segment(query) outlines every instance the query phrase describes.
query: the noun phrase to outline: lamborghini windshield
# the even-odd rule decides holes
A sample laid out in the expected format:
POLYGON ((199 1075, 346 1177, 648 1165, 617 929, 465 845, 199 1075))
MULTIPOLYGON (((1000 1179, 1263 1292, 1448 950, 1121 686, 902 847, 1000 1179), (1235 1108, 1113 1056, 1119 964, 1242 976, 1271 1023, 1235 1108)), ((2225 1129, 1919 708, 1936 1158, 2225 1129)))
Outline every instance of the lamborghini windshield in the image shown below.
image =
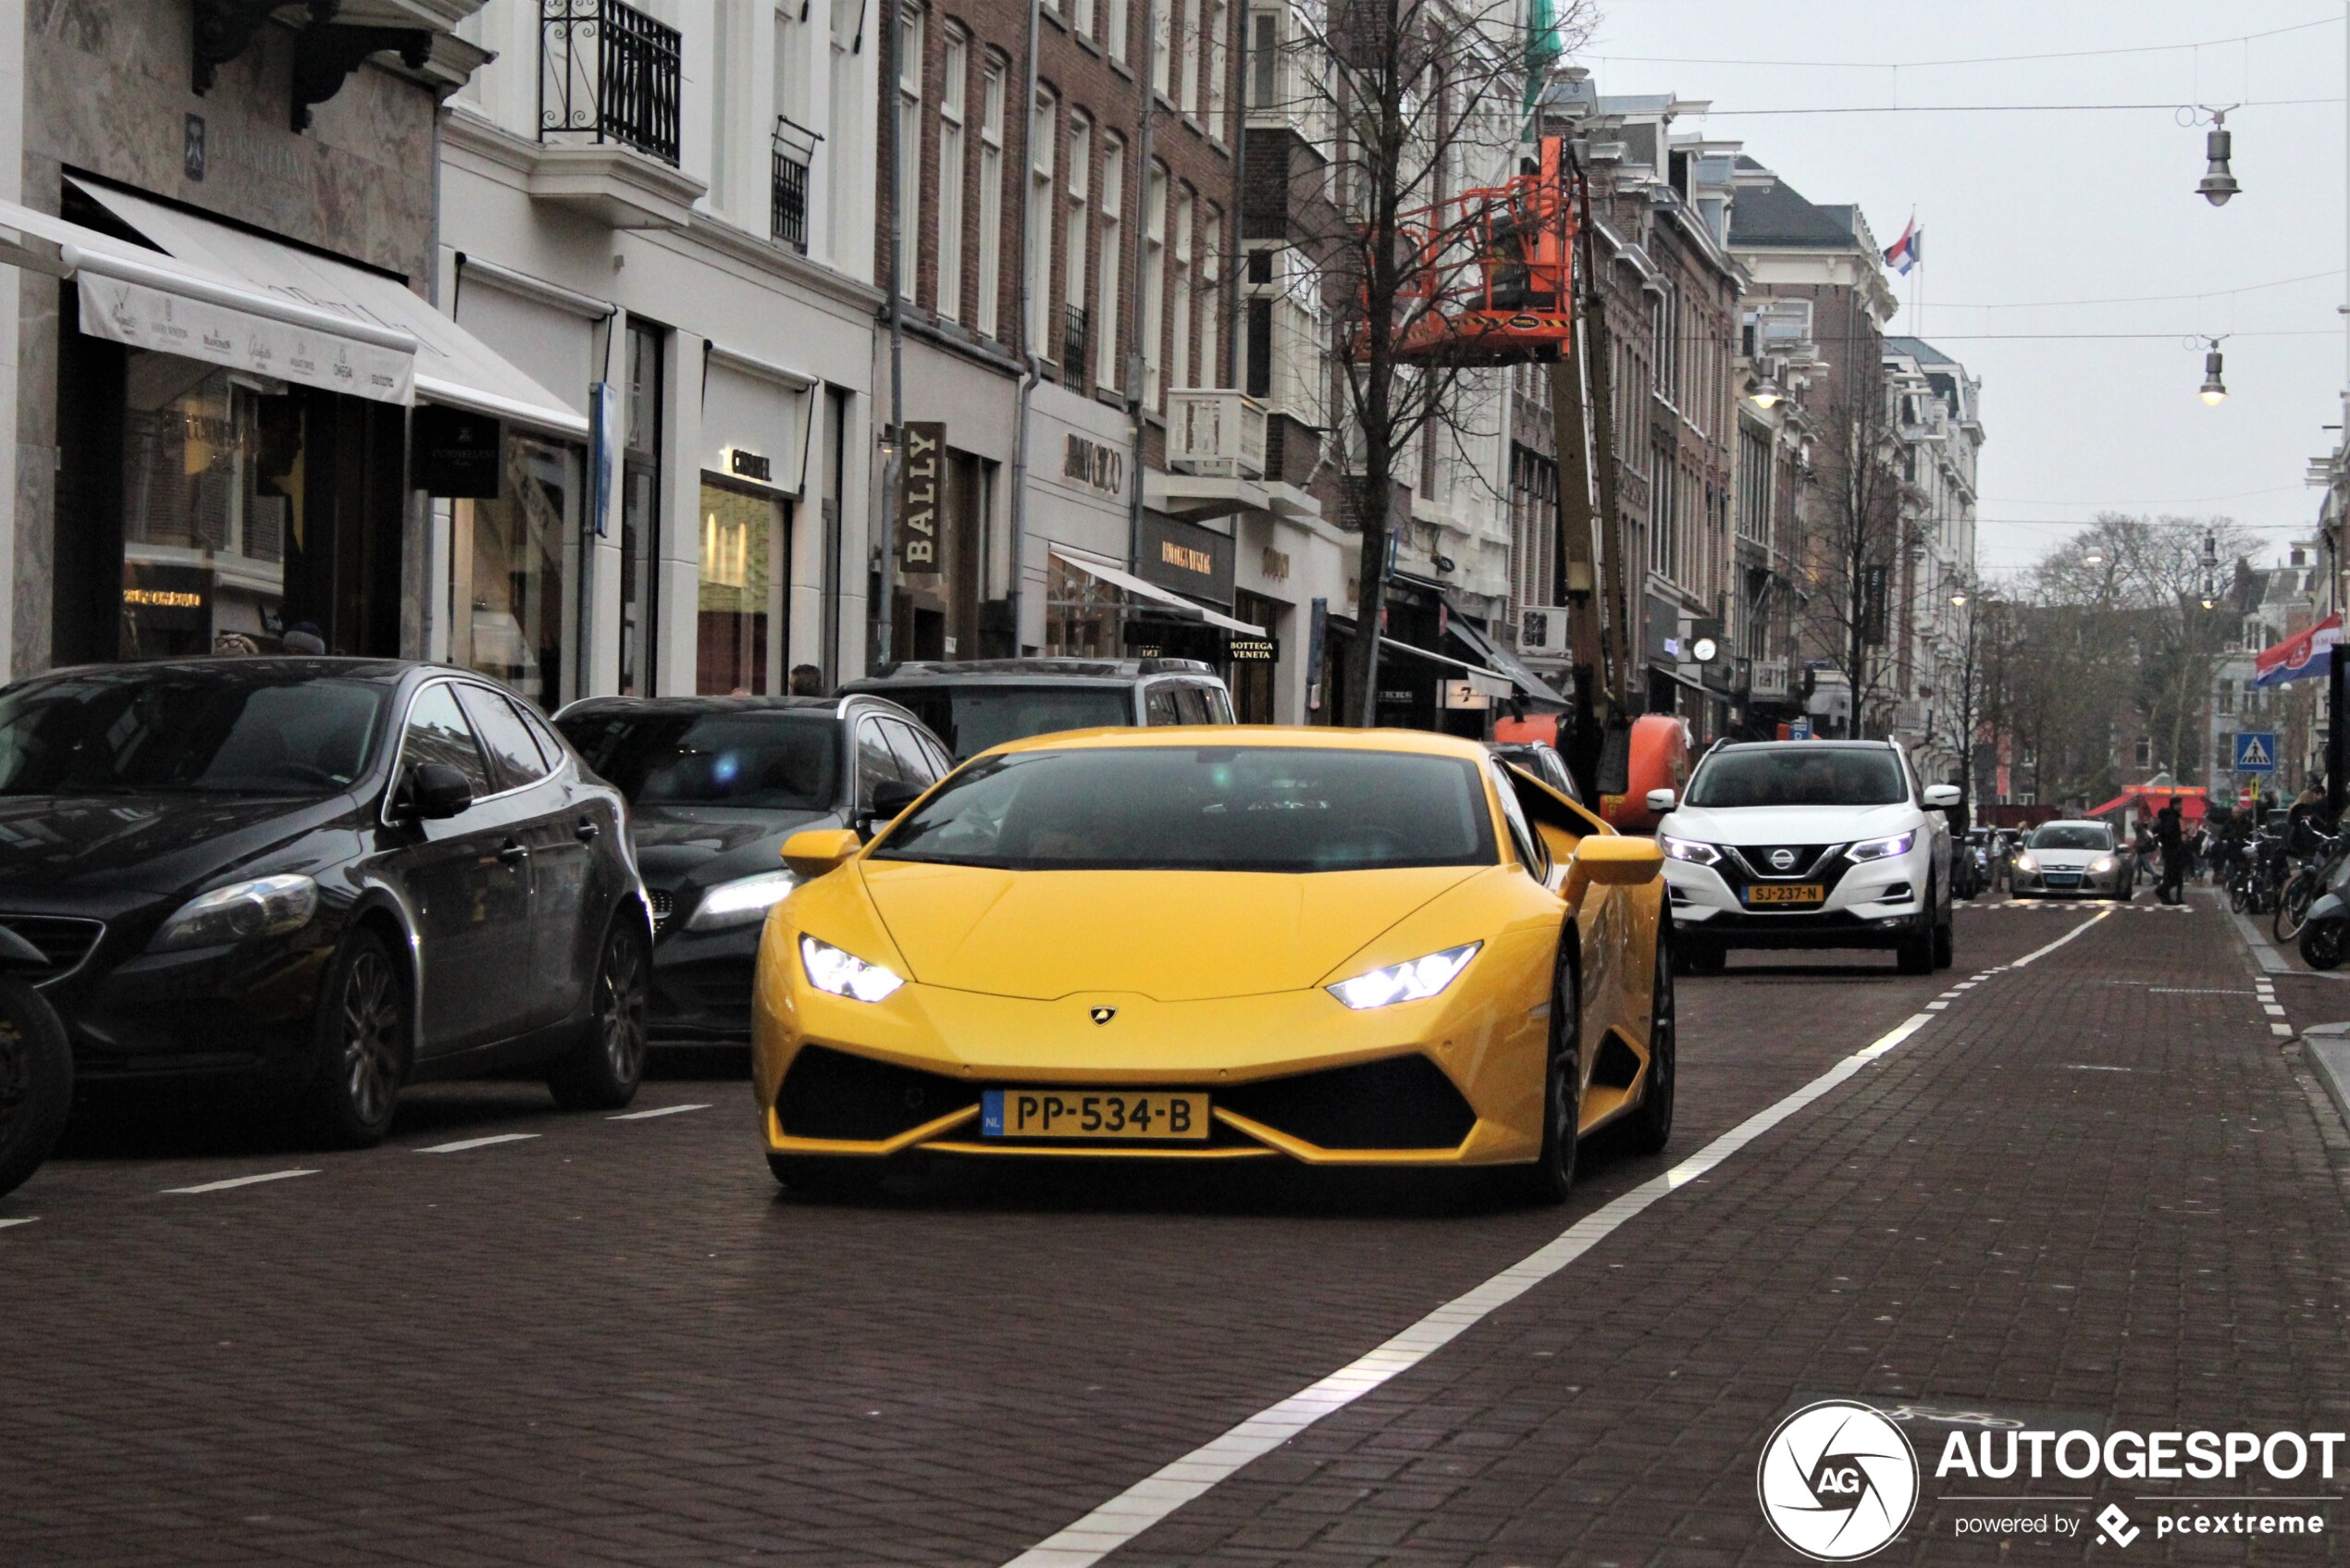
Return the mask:
POLYGON ((1138 746, 1031 751, 984 759, 963 772, 898 824, 875 850, 875 858, 1023 870, 1178 870, 1305 872, 1492 863, 1498 857, 1481 774, 1470 761, 1455 758, 1320 747, 1138 746))

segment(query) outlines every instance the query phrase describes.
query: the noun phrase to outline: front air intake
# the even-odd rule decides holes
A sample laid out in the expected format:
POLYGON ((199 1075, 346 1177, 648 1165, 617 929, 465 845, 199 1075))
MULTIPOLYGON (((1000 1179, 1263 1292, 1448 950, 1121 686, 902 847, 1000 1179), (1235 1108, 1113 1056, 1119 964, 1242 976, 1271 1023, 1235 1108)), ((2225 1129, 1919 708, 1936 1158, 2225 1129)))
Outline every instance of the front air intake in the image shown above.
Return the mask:
POLYGON ((776 1102, 782 1132, 791 1137, 862 1142, 884 1141, 979 1102, 979 1089, 954 1079, 814 1045, 803 1047, 786 1073, 776 1102))
POLYGON ((1475 1112, 1444 1073, 1424 1056, 1407 1055, 1355 1066, 1259 1081, 1216 1093, 1215 1103, 1264 1125, 1323 1149, 1452 1149, 1463 1142, 1476 1121, 1475 1112))

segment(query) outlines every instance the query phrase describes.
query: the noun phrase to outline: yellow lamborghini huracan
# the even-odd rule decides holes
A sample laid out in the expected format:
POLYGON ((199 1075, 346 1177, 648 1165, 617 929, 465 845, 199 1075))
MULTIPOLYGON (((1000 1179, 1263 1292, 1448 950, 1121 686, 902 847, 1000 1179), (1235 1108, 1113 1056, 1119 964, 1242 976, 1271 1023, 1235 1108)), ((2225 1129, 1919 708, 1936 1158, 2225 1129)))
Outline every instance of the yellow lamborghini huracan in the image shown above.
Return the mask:
POLYGON ((754 1085, 771 1166, 785 1186, 823 1192, 877 1180, 892 1158, 919 1152, 978 1157, 1285 1158, 1315 1165, 1508 1167, 1529 1197, 1558 1202, 1573 1181, 1578 1136, 1622 1118, 1640 1151, 1662 1149, 1672 1128, 1675 1070, 1673 986, 1657 846, 1623 835, 1470 741, 1417 733, 1230 727, 1092 731, 1012 743, 972 759, 865 844, 846 829, 798 834, 783 853, 803 883, 770 913, 762 936, 754 998, 754 1085))

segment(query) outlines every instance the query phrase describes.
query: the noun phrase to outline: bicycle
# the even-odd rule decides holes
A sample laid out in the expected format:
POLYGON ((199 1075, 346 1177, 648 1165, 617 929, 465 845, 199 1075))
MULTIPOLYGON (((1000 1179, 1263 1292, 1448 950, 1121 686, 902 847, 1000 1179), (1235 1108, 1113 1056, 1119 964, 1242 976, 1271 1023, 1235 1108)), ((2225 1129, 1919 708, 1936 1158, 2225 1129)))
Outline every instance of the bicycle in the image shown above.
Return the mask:
POLYGON ((2294 941, 2307 919, 2309 907, 2331 881, 2333 872, 2349 845, 2343 835, 2319 835, 2315 848, 2299 858, 2299 863, 2279 890, 2271 923, 2272 934, 2280 943, 2294 941))

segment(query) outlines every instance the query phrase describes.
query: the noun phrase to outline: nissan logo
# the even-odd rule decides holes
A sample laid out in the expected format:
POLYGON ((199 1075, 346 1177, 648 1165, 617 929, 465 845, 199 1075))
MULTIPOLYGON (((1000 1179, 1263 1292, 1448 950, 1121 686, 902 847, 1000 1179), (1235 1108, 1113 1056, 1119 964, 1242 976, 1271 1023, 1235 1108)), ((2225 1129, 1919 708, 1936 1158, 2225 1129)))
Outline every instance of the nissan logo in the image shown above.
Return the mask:
POLYGON ((1772 867, 1778 870, 1785 871, 1792 869, 1798 859, 1794 850, 1787 847, 1773 850, 1768 858, 1772 867))

